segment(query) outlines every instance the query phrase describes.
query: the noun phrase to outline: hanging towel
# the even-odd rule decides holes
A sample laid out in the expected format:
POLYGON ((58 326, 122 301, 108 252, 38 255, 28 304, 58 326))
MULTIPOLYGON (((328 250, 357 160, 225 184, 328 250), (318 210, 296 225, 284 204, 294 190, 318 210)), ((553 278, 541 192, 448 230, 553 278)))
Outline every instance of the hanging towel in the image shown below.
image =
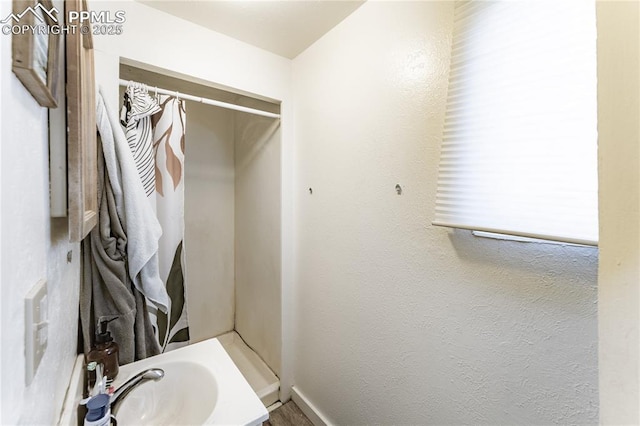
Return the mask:
POLYGON ((124 104, 120 116, 122 125, 126 127, 126 136, 129 147, 133 155, 135 165, 143 185, 147 197, 151 196, 155 189, 155 176, 154 169, 155 163, 152 136, 151 116, 161 110, 156 99, 152 98, 145 87, 140 84, 131 84, 126 88, 124 104))
POLYGON ((133 285, 127 272, 126 252, 127 238, 116 208, 116 197, 109 181, 109 177, 106 171, 103 153, 99 146, 98 153, 98 201, 99 223, 82 242, 82 277, 80 293, 80 317, 84 353, 87 354, 91 349, 96 324, 99 320, 116 318, 109 325, 109 329, 119 346, 119 364, 125 364, 159 354, 161 350, 155 335, 149 316, 145 298, 133 285))
POLYGON ((108 178, 113 189, 117 212, 122 221, 127 240, 127 255, 129 275, 136 288, 159 309, 164 312, 168 312, 169 298, 163 282, 159 274, 157 253, 159 240, 162 234, 162 229, 153 210, 148 202, 124 134, 115 114, 111 112, 103 97, 101 88, 97 100, 97 113, 96 122, 101 136, 108 178))
POLYGON ((167 310, 168 296, 159 275, 157 264, 158 241, 162 231, 148 202, 123 133, 116 116, 108 110, 101 91, 97 99, 96 123, 100 134, 98 154, 98 224, 83 241, 83 275, 80 298, 80 315, 83 341, 85 353, 89 351, 94 336, 96 321, 117 318, 108 326, 120 348, 120 363, 124 364, 158 354, 161 350, 150 319, 147 298, 161 309, 167 310))

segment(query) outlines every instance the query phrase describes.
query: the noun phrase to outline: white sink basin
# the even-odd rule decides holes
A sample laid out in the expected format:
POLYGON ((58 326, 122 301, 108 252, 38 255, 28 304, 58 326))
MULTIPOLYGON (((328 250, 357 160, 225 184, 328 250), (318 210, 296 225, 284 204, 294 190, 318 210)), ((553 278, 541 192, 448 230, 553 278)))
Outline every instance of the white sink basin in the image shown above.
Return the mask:
POLYGON ((132 391, 122 402, 116 414, 119 426, 136 425, 252 425, 261 425, 268 417, 268 412, 256 394, 251 388, 217 339, 210 339, 121 367, 114 384, 116 388, 138 373, 149 368, 162 368, 165 372, 164 378, 158 381, 148 381, 132 391))
POLYGON ((155 361, 152 367, 164 370, 164 377, 158 381, 148 381, 135 388, 119 405, 116 417, 120 425, 177 425, 181 424, 198 425, 206 424, 207 420, 215 410, 218 394, 217 385, 214 375, 206 368, 200 364, 188 361, 179 361, 165 362, 155 361))
MULTIPOLYGON (((268 412, 217 339, 210 339, 153 357, 120 367, 120 372, 113 385, 117 388, 139 372, 151 368, 160 368, 164 370, 164 376, 161 380, 142 383, 127 395, 121 402, 116 415, 119 426, 138 425, 232 425, 258 426, 268 419, 268 412)), ((79 356, 72 378, 68 394, 59 424, 67 426, 78 424, 75 415, 81 397, 83 364, 79 356)))

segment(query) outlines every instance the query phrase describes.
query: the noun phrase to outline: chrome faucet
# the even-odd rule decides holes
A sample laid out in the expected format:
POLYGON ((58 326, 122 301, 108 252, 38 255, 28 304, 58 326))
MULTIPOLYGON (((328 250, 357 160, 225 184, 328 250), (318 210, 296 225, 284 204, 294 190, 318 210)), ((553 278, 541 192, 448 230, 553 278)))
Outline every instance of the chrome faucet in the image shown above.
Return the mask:
POLYGON ((111 414, 115 416, 120 404, 131 391, 141 384, 150 380, 157 381, 164 377, 164 370, 157 368, 153 368, 142 371, 134 376, 122 385, 114 392, 110 399, 111 414))

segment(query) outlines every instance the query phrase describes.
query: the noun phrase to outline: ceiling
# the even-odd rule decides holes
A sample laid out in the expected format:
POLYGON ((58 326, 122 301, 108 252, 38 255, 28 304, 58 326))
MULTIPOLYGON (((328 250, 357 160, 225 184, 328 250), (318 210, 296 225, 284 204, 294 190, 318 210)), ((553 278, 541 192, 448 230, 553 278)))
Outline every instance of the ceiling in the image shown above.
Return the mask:
POLYGON ((222 0, 187 0, 175 1, 137 0, 149 6, 277 54, 292 59, 312 44, 364 3, 364 1, 306 0, 285 0, 278 1, 268 0, 236 1, 222 0))

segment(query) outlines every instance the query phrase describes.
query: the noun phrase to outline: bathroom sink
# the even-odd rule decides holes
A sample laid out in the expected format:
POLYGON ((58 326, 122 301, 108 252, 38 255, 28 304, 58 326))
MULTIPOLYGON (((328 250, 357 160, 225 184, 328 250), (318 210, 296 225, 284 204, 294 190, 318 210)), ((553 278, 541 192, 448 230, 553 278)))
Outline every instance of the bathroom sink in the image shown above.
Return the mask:
POLYGON ((217 339, 210 339, 120 367, 120 372, 113 385, 117 388, 142 370, 153 368, 160 368, 164 370, 164 378, 158 381, 148 381, 132 391, 120 404, 116 414, 116 418, 120 426, 135 425, 242 425, 250 426, 259 425, 268 418, 268 412, 217 339))
MULTIPOLYGON (((115 388, 119 388, 131 378, 148 369, 163 369, 164 377, 158 381, 150 380, 140 384, 118 403, 116 417, 119 426, 138 425, 232 425, 258 426, 268 419, 268 412, 217 339, 210 339, 120 367, 120 371, 113 384, 115 388)), ((81 356, 77 358, 59 425, 68 426, 82 424, 75 414, 82 396, 84 363, 81 356)))
POLYGON ((157 362, 153 363, 154 368, 161 368, 164 372, 164 377, 158 381, 148 381, 140 385, 130 393, 119 405, 116 417, 119 423, 123 425, 176 425, 180 424, 199 425, 204 424, 214 411, 217 400, 217 386, 215 378, 208 369, 197 363, 186 361, 175 361, 171 362, 157 362))

